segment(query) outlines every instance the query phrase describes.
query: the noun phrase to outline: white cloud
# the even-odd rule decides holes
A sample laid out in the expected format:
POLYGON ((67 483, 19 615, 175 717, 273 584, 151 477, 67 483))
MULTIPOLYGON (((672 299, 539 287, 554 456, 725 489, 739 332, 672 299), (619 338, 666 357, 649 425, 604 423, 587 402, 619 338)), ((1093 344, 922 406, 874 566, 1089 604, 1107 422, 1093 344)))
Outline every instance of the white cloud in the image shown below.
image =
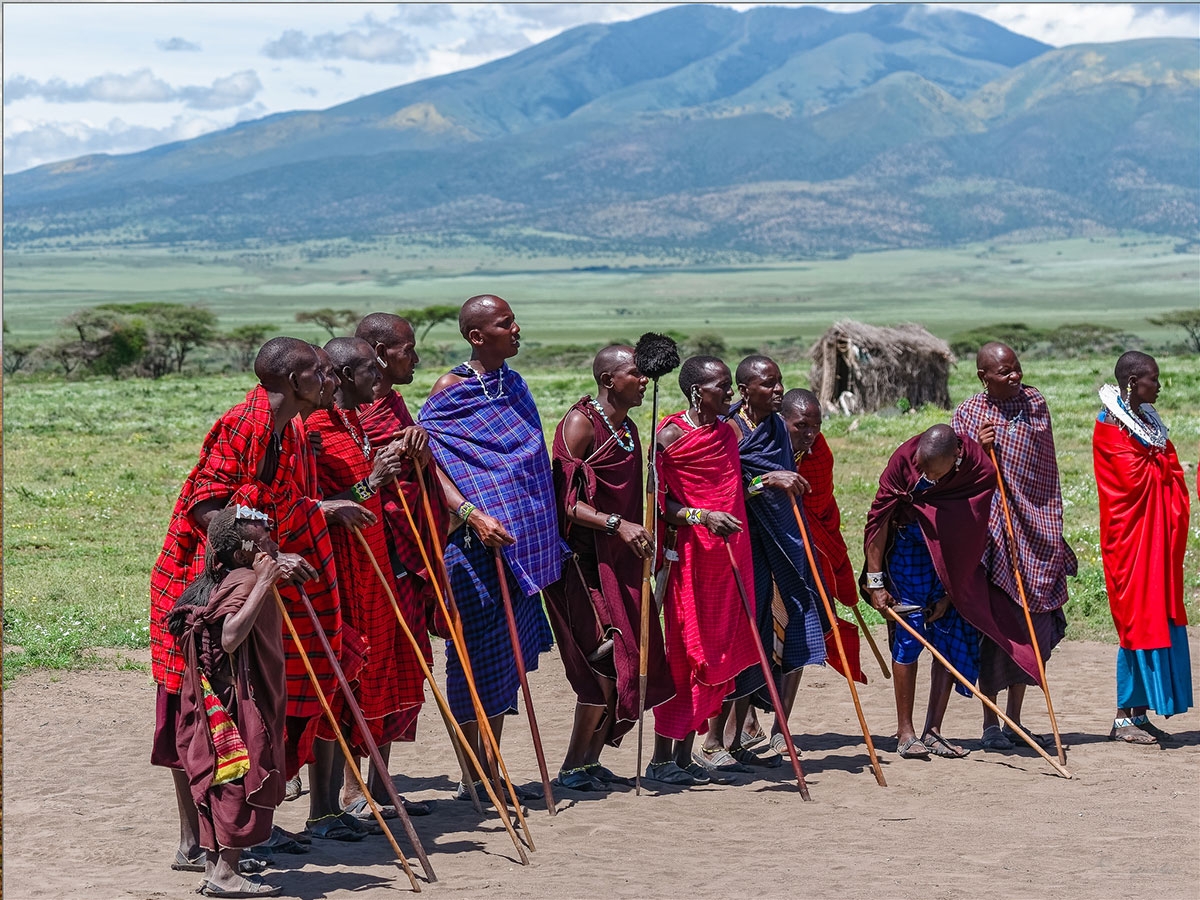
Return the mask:
POLYGON ((286 29, 277 39, 267 42, 262 48, 262 54, 274 59, 329 60, 342 59, 376 63, 411 64, 424 56, 423 49, 407 30, 402 30, 368 15, 357 29, 340 32, 326 32, 310 36, 297 29, 286 29))
POLYGON ((166 40, 156 40, 155 43, 159 50, 166 52, 199 52, 202 48, 200 44, 193 42, 181 37, 176 36, 166 40))
POLYGON ((72 84, 60 78, 52 78, 43 82, 17 74, 4 82, 4 104, 37 97, 48 103, 79 103, 98 102, 116 104, 183 102, 188 107, 207 110, 228 108, 251 101, 263 87, 254 70, 246 70, 215 79, 210 86, 184 86, 176 89, 147 69, 141 69, 128 74, 109 73, 72 84))
POLYGON ((130 124, 116 117, 102 125, 94 125, 84 119, 70 122, 14 120, 7 123, 3 151, 4 171, 15 172, 48 162, 97 153, 131 153, 168 142, 187 140, 232 124, 203 117, 176 116, 168 126, 157 128, 130 124))
POLYGON ((987 18, 1017 33, 1057 46, 1082 43, 1099 43, 1160 36, 1197 37, 1200 32, 1200 4, 1145 4, 1104 2, 1100 3, 1046 3, 958 5, 961 9, 987 18))

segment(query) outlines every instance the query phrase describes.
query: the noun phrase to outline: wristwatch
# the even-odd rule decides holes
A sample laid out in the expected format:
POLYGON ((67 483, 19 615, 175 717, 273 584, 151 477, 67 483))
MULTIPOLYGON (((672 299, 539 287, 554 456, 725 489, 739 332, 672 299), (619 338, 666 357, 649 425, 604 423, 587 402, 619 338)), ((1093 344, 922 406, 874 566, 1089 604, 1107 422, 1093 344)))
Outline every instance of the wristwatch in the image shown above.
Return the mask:
POLYGON ((618 514, 612 514, 607 519, 605 527, 605 531, 610 535, 616 534, 618 528, 623 518, 618 514))

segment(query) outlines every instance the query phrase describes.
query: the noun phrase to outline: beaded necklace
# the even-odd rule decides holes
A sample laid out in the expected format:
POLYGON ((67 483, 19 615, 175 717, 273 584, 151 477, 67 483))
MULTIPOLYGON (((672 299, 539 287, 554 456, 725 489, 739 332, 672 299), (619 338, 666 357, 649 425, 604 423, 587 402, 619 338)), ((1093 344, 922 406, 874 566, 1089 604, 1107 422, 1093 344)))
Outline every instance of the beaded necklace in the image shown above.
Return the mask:
POLYGON ((369 438, 364 429, 362 430, 361 437, 355 432, 348 415, 343 408, 334 406, 337 412, 351 437, 357 445, 362 451, 365 459, 369 459, 371 448, 369 438))
POLYGON ((474 368, 469 361, 463 364, 471 370, 479 383, 485 399, 492 401, 498 400, 504 396, 503 374, 501 370, 498 380, 498 391, 493 397, 488 391, 483 374, 474 368))
POLYGON ((612 424, 600 403, 595 399, 589 398, 589 402, 593 409, 598 412, 607 428, 620 447, 627 452, 632 452, 634 448, 632 436, 629 432, 628 423, 628 418, 625 419, 622 426, 622 432, 627 436, 627 441, 622 439, 621 434, 614 428, 612 424))

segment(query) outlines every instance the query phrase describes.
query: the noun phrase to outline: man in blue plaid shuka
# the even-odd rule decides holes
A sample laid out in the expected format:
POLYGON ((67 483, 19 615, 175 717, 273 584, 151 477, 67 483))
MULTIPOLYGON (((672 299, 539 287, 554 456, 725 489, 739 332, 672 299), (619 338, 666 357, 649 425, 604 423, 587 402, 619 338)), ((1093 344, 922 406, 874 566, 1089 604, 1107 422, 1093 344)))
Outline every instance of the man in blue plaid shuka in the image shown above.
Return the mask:
MULTIPOLYGON (((494 547, 500 547, 516 621, 520 648, 527 671, 537 669, 539 654, 551 648, 553 637, 539 595, 543 588, 559 579, 569 550, 559 534, 551 469, 538 411, 525 381, 503 361, 517 354, 519 329, 509 305, 499 298, 486 295, 467 300, 460 313, 460 330, 473 347, 472 361, 455 367, 436 383, 417 420, 430 435, 430 448, 440 469, 448 506, 465 523, 450 536, 445 551, 445 562, 461 618, 472 672, 485 714, 499 738, 505 713, 516 712, 519 683, 495 562, 494 547)), ((477 739, 476 716, 456 647, 447 641, 447 700, 468 736, 477 739)))

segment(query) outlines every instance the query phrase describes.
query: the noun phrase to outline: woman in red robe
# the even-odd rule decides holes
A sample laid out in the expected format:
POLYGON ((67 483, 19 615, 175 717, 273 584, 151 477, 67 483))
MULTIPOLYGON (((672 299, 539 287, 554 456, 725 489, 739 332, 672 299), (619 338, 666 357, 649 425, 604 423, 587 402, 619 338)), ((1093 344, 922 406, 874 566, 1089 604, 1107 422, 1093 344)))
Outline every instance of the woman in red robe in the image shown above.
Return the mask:
POLYGON ((1099 392, 1103 406, 1093 433, 1094 466, 1099 496, 1101 551, 1110 606, 1120 643, 1117 660, 1117 711, 1109 739, 1150 745, 1170 740, 1170 736, 1149 721, 1147 711, 1151 710, 1168 717, 1185 711, 1192 706, 1192 684, 1183 595, 1183 571, 1190 502, 1181 466, 1165 426, 1152 405, 1160 391, 1158 366, 1151 356, 1133 350, 1120 356, 1115 369, 1117 385, 1104 385, 1099 392))

